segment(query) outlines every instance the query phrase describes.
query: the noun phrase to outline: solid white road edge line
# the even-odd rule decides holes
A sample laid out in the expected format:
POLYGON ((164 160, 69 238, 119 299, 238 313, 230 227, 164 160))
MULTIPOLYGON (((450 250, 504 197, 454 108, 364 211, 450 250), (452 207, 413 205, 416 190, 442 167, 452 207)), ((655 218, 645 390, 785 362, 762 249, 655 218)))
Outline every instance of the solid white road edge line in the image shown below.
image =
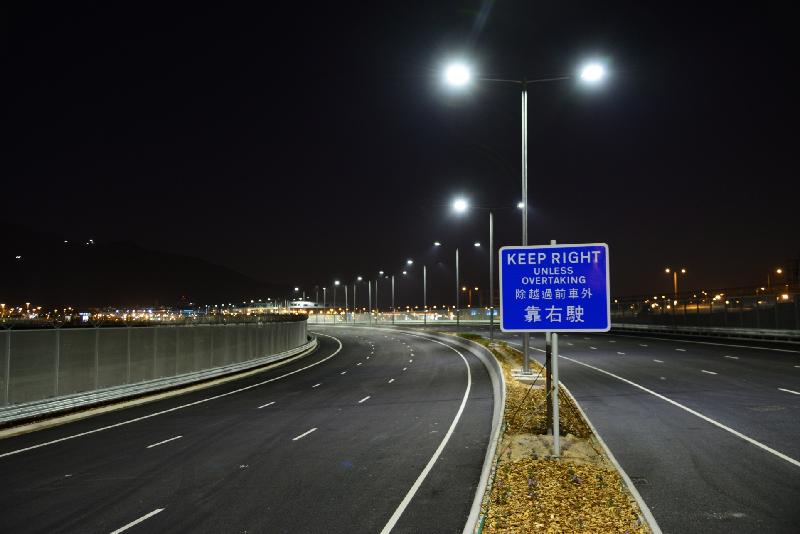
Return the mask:
POLYGON ((110 533, 111 534, 118 534, 138 524, 159 513, 165 509, 163 508, 159 508, 137 519, 110 533))
POLYGON ((778 388, 779 390, 797 395, 800 395, 800 392, 795 391, 783 388, 778 388))
POLYGON ((388 534, 394 527, 411 501, 438 459, 449 441, 464 411, 469 395, 471 388, 471 372, 469 363, 462 353, 452 346, 437 340, 415 335, 431 342, 436 343, 451 349, 459 355, 465 364, 467 371, 467 383, 464 395, 458 410, 448 430, 440 444, 427 464, 381 531, 381 534, 388 534))
POLYGON ((174 437, 146 446, 147 450, 148 449, 167 443, 175 440, 180 439, 184 436, 180 435, 174 437))
POLYGON ((115 428, 151 418, 161 415, 204 403, 258 387, 284 378, 295 374, 320 364, 332 358, 342 350, 342 342, 337 338, 327 334, 318 333, 316 334, 334 339, 339 345, 337 349, 330 355, 309 365, 284 374, 274 378, 259 382, 255 384, 217 395, 143 416, 84 432, 49 441, 1 454, 0 458, 2 458, 84 436, 115 428))
POLYGON ((629 380, 605 370, 560 354, 560 357, 578 364, 592 369, 622 381, 671 404, 745 441, 800 468, 800 461, 797 460, 735 430, 719 422, 665 396, 629 380))
POLYGON ((719 346, 763 350, 794 353, 800 353, 800 350, 787 349, 768 347, 755 346, 731 344, 691 340, 655 337, 649 336, 645 337, 641 336, 622 334, 614 334, 619 337, 654 340, 667 341, 681 343, 689 343, 719 346))
POLYGON ((300 435, 299 435, 292 439, 292 441, 296 441, 312 433, 317 430, 316 426, 315 428, 313 428, 300 435))

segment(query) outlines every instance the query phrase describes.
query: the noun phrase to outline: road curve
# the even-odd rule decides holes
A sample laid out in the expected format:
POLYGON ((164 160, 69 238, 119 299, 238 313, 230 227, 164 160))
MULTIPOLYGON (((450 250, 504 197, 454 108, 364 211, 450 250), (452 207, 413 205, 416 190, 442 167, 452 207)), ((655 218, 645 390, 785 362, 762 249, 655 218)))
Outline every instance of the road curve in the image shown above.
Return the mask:
POLYGON ((0 441, 0 531, 5 532, 382 532, 461 532, 469 513, 489 440, 493 403, 491 384, 486 369, 470 351, 412 333, 366 328, 316 328, 321 344, 316 353, 288 365, 233 382, 0 441))

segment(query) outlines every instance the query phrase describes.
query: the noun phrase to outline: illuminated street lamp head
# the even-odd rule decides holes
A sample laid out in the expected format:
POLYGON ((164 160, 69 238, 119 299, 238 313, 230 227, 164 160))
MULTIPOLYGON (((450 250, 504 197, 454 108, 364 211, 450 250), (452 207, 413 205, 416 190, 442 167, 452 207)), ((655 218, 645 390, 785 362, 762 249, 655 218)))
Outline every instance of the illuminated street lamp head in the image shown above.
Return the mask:
POLYGON ((361 281, 363 280, 362 276, 358 276, 357 279, 357 281, 361 281))
POLYGON ((444 74, 445 82, 449 85, 455 87, 462 87, 468 84, 471 79, 471 72, 468 66, 464 63, 460 62, 452 63, 446 67, 444 74))
POLYGON ((406 261, 407 265, 411 265, 413 264, 413 260, 411 259, 409 259, 406 261))
POLYGON ((481 245, 481 243, 479 242, 475 242, 474 245, 474 247, 480 247, 481 245))
POLYGON ((590 84, 596 84, 602 82, 606 76, 606 70, 604 66, 597 62, 591 62, 586 64, 581 68, 580 77, 583 82, 590 84))
POLYGON ((339 280, 335 280, 334 283, 334 285, 338 286, 339 284, 340 286, 340 282, 339 280))
POLYGON ((299 291, 299 287, 294 287, 294 291, 296 292, 299 291))
POLYGON ((468 206, 468 204, 466 200, 462 198, 457 198, 453 203, 453 209, 458 213, 463 213, 467 210, 468 206))
POLYGON ((407 275, 407 271, 403 270, 405 271, 402 271, 402 273, 404 276, 407 275))
POLYGON ((382 276, 384 274, 384 270, 383 272, 382 270, 377 273, 382 276))
POLYGON ((525 206, 524 202, 518 202, 517 207, 519 209, 523 209, 525 206))
POLYGON ((686 274, 686 272, 687 272, 685 268, 682 268, 681 271, 682 274, 686 274))
POLYGON ((784 271, 780 268, 776 269, 776 274, 782 274, 783 272, 784 271))
POLYGON ((437 241, 435 241, 434 244, 434 246, 438 247, 441 246, 441 242, 437 241))
POLYGON ((665 273, 669 273, 671 272, 670 268, 666 268, 665 271, 665 273))

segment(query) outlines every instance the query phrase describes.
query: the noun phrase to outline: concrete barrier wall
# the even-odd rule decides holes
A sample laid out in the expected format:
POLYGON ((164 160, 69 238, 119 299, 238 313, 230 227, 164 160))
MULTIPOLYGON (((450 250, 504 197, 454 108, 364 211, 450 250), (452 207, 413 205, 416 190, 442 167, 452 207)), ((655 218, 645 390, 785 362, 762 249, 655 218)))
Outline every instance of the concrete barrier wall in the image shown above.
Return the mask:
POLYGON ((0 406, 8 406, 128 384, 132 384, 239 363, 283 352, 307 343, 307 321, 205 325, 166 325, 143 327, 69 328, 0 331, 0 406))

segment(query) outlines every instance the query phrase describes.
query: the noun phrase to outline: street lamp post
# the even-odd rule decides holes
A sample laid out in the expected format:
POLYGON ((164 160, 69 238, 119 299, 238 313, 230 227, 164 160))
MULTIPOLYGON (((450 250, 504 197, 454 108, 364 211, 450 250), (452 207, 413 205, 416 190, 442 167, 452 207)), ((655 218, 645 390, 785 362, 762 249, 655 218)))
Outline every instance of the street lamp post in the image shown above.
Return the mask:
MULTIPOLYGON (((522 213, 522 246, 528 246, 528 143, 527 126, 528 120, 527 89, 529 83, 545 83, 572 79, 572 76, 561 76, 557 77, 529 80, 525 77, 521 80, 485 78, 476 78, 480 81, 520 84, 521 88, 521 110, 522 162, 521 183, 523 208, 522 213)), ((472 74, 469 66, 463 63, 455 63, 448 66, 444 73, 445 82, 453 87, 466 87, 472 80, 472 74)), ((579 75, 582 82, 589 84, 595 84, 600 82, 607 76, 604 66, 596 62, 592 62, 583 66, 579 75)), ((525 332, 523 336, 523 373, 530 374, 529 357, 529 333, 525 332)))
POLYGON ((392 274, 391 279, 391 296, 392 318, 392 323, 394 326, 395 320, 395 276, 396 275, 392 274))
POLYGON ((423 265, 423 323, 425 327, 427 323, 427 269, 426 265, 423 265))
POLYGON ((456 331, 458 332, 460 327, 459 304, 460 297, 459 292, 460 292, 459 281, 459 249, 456 247, 455 256, 456 284, 456 319, 457 327, 456 331))
MULTIPOLYGON (((671 269, 669 267, 665 269, 665 273, 669 274, 672 273, 673 277, 673 295, 676 300, 678 296, 678 269, 671 269)), ((685 275, 687 272, 685 268, 681 268, 680 271, 681 274, 685 275)))

